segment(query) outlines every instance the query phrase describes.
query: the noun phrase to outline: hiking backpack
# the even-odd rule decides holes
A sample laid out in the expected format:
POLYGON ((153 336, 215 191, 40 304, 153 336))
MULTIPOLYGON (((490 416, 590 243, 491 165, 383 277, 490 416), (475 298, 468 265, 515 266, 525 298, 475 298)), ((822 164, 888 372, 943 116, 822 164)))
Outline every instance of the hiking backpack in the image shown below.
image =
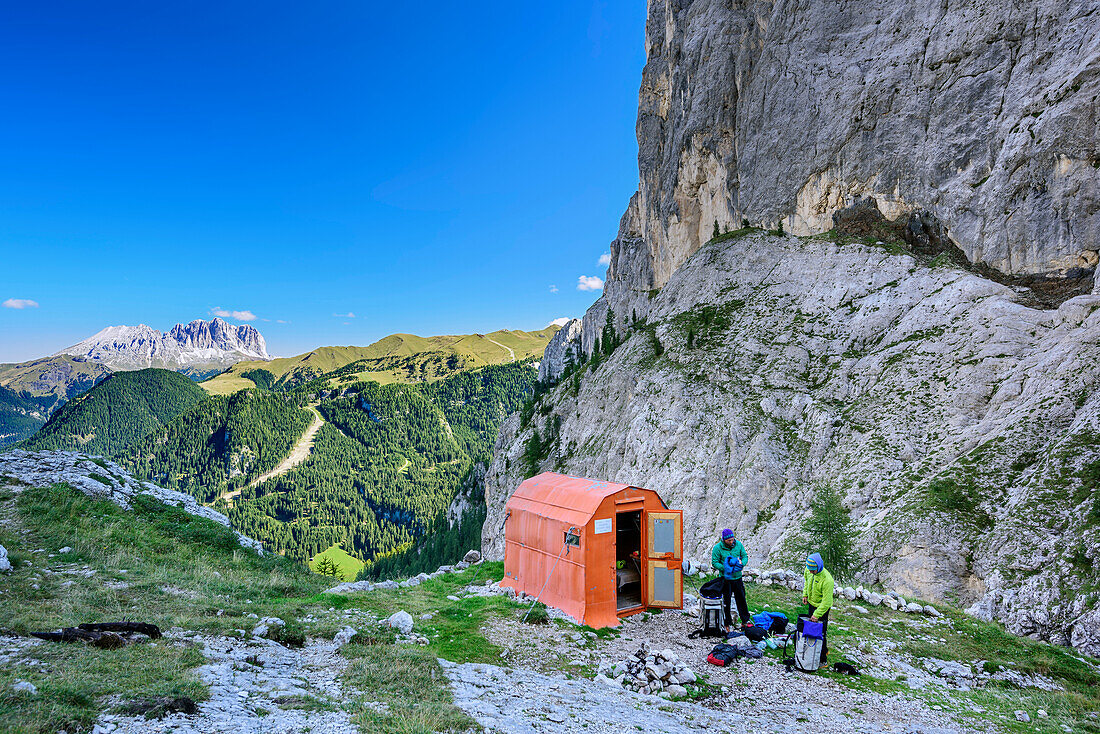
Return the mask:
POLYGON ((689 638, 710 637, 725 637, 722 624, 723 608, 721 594, 721 580, 714 580, 703 585, 700 589, 699 610, 700 608, 699 629, 689 634, 689 638))
POLYGON ((799 615, 795 631, 792 637, 784 645, 784 657, 787 653, 787 646, 793 638, 794 648, 794 658, 787 658, 789 662, 788 668, 793 667, 803 672, 813 672, 821 668, 821 654, 825 641, 824 624, 820 622, 813 622, 808 615, 799 615))

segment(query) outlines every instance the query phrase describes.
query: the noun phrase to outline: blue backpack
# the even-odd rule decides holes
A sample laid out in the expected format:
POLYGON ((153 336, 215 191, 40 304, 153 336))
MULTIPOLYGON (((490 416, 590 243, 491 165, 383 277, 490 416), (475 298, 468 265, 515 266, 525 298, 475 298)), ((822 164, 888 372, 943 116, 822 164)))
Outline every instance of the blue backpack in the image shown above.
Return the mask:
POLYGON ((753 624, 772 633, 783 633, 786 629, 788 623, 788 619, 785 613, 764 611, 752 616, 753 624))

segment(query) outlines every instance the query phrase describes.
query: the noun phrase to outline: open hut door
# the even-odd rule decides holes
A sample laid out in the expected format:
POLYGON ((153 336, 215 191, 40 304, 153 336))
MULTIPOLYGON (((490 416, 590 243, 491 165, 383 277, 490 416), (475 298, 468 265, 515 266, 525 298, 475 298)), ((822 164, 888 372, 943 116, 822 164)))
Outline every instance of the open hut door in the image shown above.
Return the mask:
POLYGON ((643 512, 643 520, 646 531, 646 606, 661 608, 681 608, 683 603, 683 584, 681 567, 683 555, 682 550, 682 512, 669 510, 643 512))

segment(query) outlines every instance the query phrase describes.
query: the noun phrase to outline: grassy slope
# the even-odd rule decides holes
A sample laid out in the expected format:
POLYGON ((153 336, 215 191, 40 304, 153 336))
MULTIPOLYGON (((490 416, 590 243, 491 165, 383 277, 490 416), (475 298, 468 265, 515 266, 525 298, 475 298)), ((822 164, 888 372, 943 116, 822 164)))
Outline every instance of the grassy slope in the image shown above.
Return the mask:
MULTIPOLYGON (((0 477, 0 544, 9 549, 14 571, 5 577, 0 606, 3 628, 18 634, 93 621, 129 619, 231 636, 256 624, 249 614, 282 617, 293 627, 304 616, 316 620, 306 626, 310 635, 331 638, 346 622, 339 610, 354 606, 375 611, 381 616, 403 608, 416 615, 429 611, 437 613, 431 622, 418 622, 418 630, 434 641, 427 647, 394 645, 392 633, 370 631, 341 650, 352 662, 345 676, 347 685, 368 692, 365 698, 350 693, 341 701, 315 701, 316 707, 343 706, 358 718, 364 732, 410 732, 470 728, 474 723, 453 706, 436 659, 440 654, 457 661, 492 662, 500 653, 476 632, 487 614, 515 614, 519 607, 501 598, 446 600, 475 575, 501 577, 501 566, 438 579, 414 589, 372 593, 355 599, 318 593, 333 582, 279 556, 260 557, 237 546, 235 536, 222 526, 149 501, 128 512, 106 501, 92 500, 62 484, 47 488, 19 488, 0 477), (387 701, 392 711, 384 716, 364 705, 365 701, 387 701), (73 548, 69 553, 55 554, 63 545, 73 548)), ((0 731, 17 733, 88 729, 99 712, 133 700, 159 695, 204 698, 205 690, 192 671, 205 660, 196 648, 165 643, 137 644, 119 651, 104 651, 78 644, 39 644, 31 657, 46 663, 45 668, 16 661, 0 662, 0 731), (15 680, 28 680, 39 688, 36 696, 20 695, 9 690, 15 680)))
MULTIPOLYGON (((502 330, 485 335, 460 335, 423 337, 407 334, 393 334, 365 347, 347 346, 322 347, 301 355, 264 362, 240 362, 226 372, 200 384, 210 394, 228 394, 241 389, 254 387, 255 383, 242 375, 246 371, 261 369, 271 372, 277 382, 297 379, 302 382, 339 369, 361 360, 380 361, 434 354, 455 354, 464 360, 464 369, 508 362, 511 354, 493 341, 512 349, 517 360, 539 355, 559 327, 554 326, 532 332, 502 330)), ((371 369, 368 363, 362 370, 343 376, 342 382, 370 379, 386 384, 405 380, 402 369, 371 369)))
MULTIPOLYGON (((436 659, 500 664, 500 649, 482 636, 481 628, 492 616, 517 623, 525 608, 503 597, 450 598, 471 582, 502 578, 503 564, 487 563, 407 589, 379 590, 347 597, 318 593, 331 581, 309 574, 303 566, 241 550, 225 528, 150 502, 128 512, 61 486, 16 492, 0 485, 0 543, 11 550, 15 567, 0 598, 5 626, 19 632, 110 618, 129 618, 227 635, 251 626, 250 613, 302 623, 309 636, 331 637, 345 622, 342 610, 363 609, 380 619, 402 608, 416 618, 416 631, 431 641, 424 647, 393 644, 392 633, 368 627, 340 652, 352 662, 345 674, 345 699, 306 702, 314 707, 344 707, 355 716, 364 732, 419 732, 466 729, 473 723, 453 705, 436 659), (365 699, 389 703, 389 714, 379 714, 365 705, 365 699), (51 556, 62 545, 72 546, 72 552, 51 556), (88 577, 70 572, 85 568, 96 572, 88 577), (368 691, 364 700, 348 689, 368 691), (45 548, 45 553, 26 552, 26 548, 45 548), (105 582, 129 586, 109 589, 105 582)), ((982 727, 1013 732, 1100 731, 1088 713, 1100 708, 1100 667, 1066 649, 1008 635, 997 625, 983 624, 945 606, 942 622, 874 607, 865 616, 839 600, 830 627, 834 661, 856 653, 862 644, 896 643, 895 654, 952 659, 1050 676, 1067 690, 1049 693, 997 683, 970 691, 951 691, 935 686, 911 692, 902 681, 819 673, 845 686, 924 699, 982 727), (1024 725, 1013 721, 1012 711, 1046 709, 1051 717, 1024 725)), ((32 656, 47 663, 47 669, 11 661, 0 664, 0 731, 54 732, 61 728, 87 727, 100 709, 150 694, 185 695, 201 700, 205 692, 189 670, 203 662, 196 649, 163 643, 107 652, 80 645, 39 645, 32 656), (30 680, 41 692, 32 698, 9 692, 15 679, 30 680)), ((749 607, 796 613, 800 594, 783 588, 748 584, 749 607)), ((587 676, 594 672, 571 664, 566 653, 546 662, 547 670, 587 676)), ((584 644, 599 648, 606 634, 584 644)), ((685 633, 694 623, 684 619, 685 633)))
POLYGON ((199 401, 207 398, 206 393, 187 377, 172 371, 160 369, 146 369, 137 371, 116 373, 87 392, 71 400, 55 413, 41 430, 28 439, 21 447, 30 450, 74 450, 103 455, 115 455, 130 444, 164 425, 199 401))
POLYGON ((340 580, 347 581, 354 580, 365 565, 363 561, 350 555, 336 544, 316 555, 310 560, 309 567, 314 570, 322 558, 329 558, 336 564, 340 574, 340 580))
POLYGON ((77 359, 70 355, 53 356, 22 363, 0 364, 0 385, 18 392, 24 390, 33 395, 44 395, 53 394, 64 400, 87 389, 97 380, 110 373, 109 369, 99 363, 77 359))
MULTIPOLYGON (((14 570, 4 581, 2 625, 18 634, 87 622, 124 619, 224 633, 245 625, 242 617, 250 611, 278 613, 284 609, 287 597, 306 597, 321 589, 324 582, 298 565, 276 556, 261 557, 241 549, 229 529, 151 501, 126 511, 107 501, 95 501, 61 484, 51 488, 27 488, 17 494, 10 486, 0 486, 0 544, 10 550, 14 570), (41 548, 53 553, 67 545, 72 551, 52 556, 27 550, 41 548), (164 590, 169 586, 189 590, 195 598, 164 590), (95 572, 89 578, 77 574, 84 569, 95 572), (129 587, 111 589, 108 582, 129 587)), ((46 670, 15 665, 0 666, 0 730, 7 732, 55 732, 62 728, 89 727, 107 697, 118 696, 125 700, 152 695, 203 697, 203 687, 189 671, 204 660, 197 649, 166 644, 136 645, 120 651, 106 651, 80 645, 49 645, 37 647, 35 656, 48 664, 46 670), (40 692, 32 698, 9 691, 15 678, 33 682, 40 692)))

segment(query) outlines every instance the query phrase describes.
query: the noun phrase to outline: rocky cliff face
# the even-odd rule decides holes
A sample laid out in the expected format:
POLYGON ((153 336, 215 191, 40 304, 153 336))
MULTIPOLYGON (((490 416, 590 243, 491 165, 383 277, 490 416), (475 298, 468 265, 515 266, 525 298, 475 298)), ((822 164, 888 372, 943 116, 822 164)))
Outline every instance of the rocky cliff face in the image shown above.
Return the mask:
MULTIPOLYGON (((720 527, 734 526, 757 558, 782 563, 817 486, 827 482, 840 489, 859 526, 862 582, 972 606, 973 614, 1004 620, 1010 629, 1100 652, 1100 608, 1093 569, 1100 558, 1100 397, 1096 396, 1100 298, 1089 294, 1100 240, 1100 9, 1087 0, 1041 0, 1021 5, 986 2, 734 3, 711 0, 650 0, 638 120, 640 186, 622 218, 603 295, 584 316, 579 335, 562 337, 590 356, 609 317, 626 341, 605 362, 572 375, 543 398, 530 427, 514 416, 504 424, 486 481, 485 552, 502 555, 503 504, 522 479, 524 444, 534 428, 555 438, 540 467, 652 487, 685 513, 687 553, 702 553, 720 527), (1076 284, 1060 295, 1040 290, 1066 281, 1076 284), (783 228, 794 237, 743 228, 783 228)), ((559 379, 565 363, 546 359, 546 378, 559 379)))
POLYGON ((780 222, 793 234, 815 234, 832 228, 832 214, 858 197, 871 197, 890 220, 925 211, 939 219, 966 256, 1008 273, 1035 273, 1095 267, 1100 236, 1100 105, 1100 12, 1093 0, 1041 0, 1026 3, 869 0, 831 3, 774 0, 750 3, 709 0, 649 0, 646 36, 647 59, 639 97, 638 131, 640 182, 613 247, 608 293, 623 302, 619 288, 643 291, 663 286, 679 266, 712 235, 714 223, 736 230, 745 218, 754 226, 774 227, 780 222))
POLYGON ((554 334, 544 351, 543 357, 539 364, 539 381, 547 382, 563 372, 568 364, 582 361, 581 352, 579 347, 582 328, 582 322, 578 319, 571 319, 554 334))
POLYGON ((196 320, 186 324, 177 324, 166 334, 145 325, 107 327, 91 337, 58 353, 79 356, 104 364, 115 370, 132 370, 153 367, 181 370, 192 368, 224 367, 246 360, 268 360, 265 341, 254 327, 247 325, 231 325, 219 318, 208 321, 196 320))
POLYGON ((924 598, 974 606, 975 613, 1004 620, 1013 631, 1044 636, 1100 653, 1100 618, 1094 566, 1100 558, 1100 496, 1095 487, 1100 468, 1100 296, 1080 295, 1053 311, 1024 306, 1015 290, 956 267, 931 267, 886 245, 847 244, 830 237, 800 238, 756 232, 707 245, 688 259, 648 303, 648 324, 624 333, 626 340, 606 361, 560 382, 524 429, 517 414, 505 422, 486 481, 488 511, 483 548, 490 558, 502 556, 503 504, 522 479, 524 443, 534 428, 544 437, 558 419, 561 432, 539 467, 651 487, 685 514, 685 553, 703 554, 721 527, 734 527, 758 562, 781 562, 818 486, 829 482, 842 492, 857 524, 864 567, 858 579, 924 598))

